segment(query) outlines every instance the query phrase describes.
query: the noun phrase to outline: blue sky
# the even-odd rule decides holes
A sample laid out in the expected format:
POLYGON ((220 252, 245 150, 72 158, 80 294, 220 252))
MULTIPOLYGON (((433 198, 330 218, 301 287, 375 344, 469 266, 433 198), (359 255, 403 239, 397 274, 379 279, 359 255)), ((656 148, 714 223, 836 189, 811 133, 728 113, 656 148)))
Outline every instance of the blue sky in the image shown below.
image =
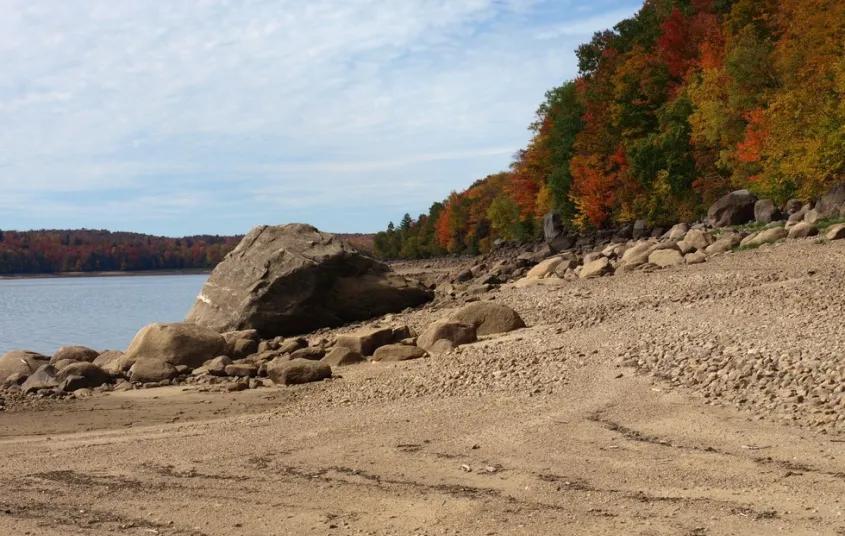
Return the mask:
POLYGON ((333 232, 370 232, 383 229, 390 220, 426 212, 431 203, 487 175, 507 168, 513 154, 529 140, 527 127, 546 90, 576 75, 575 48, 597 31, 611 26, 638 10, 641 1, 505 0, 62 0, 0 0, 0 229, 101 228, 168 235, 244 233, 256 225, 304 221, 333 232))

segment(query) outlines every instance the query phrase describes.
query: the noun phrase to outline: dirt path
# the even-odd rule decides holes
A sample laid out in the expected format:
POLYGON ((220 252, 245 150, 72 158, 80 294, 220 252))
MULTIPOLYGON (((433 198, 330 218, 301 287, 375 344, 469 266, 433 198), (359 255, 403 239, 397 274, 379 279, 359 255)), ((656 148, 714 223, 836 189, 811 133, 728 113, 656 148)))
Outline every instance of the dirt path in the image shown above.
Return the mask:
MULTIPOLYGON (((620 364, 646 341, 655 352, 683 354, 702 332, 724 341, 788 348, 805 338, 808 353, 840 346, 844 332, 834 307, 845 299, 844 246, 801 243, 770 251, 746 252, 717 259, 703 266, 572 283, 562 287, 502 291, 495 299, 514 305, 525 317, 530 329, 463 349, 462 353, 395 365, 364 365, 344 370, 340 379, 309 386, 226 394, 187 392, 174 388, 110 394, 34 412, 0 414, 0 534, 327 535, 456 535, 553 534, 698 535, 845 534, 845 438, 803 417, 788 427, 778 415, 725 398, 724 403, 703 397, 696 386, 653 377, 620 364)), ((411 314, 406 321, 422 324, 441 313, 424 312, 411 314)))

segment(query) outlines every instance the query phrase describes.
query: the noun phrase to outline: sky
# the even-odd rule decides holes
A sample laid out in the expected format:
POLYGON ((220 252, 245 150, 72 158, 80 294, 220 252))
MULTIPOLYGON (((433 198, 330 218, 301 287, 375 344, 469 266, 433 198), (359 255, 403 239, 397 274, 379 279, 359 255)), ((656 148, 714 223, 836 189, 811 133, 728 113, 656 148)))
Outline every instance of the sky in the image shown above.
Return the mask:
POLYGON ((546 91, 577 75, 575 47, 637 11, 642 1, 519 0, 0 0, 0 229, 85 228, 133 231, 170 236, 198 234, 243 234, 255 225, 307 222, 329 232, 376 232, 407 212, 416 217, 435 202, 489 174, 507 169, 514 155, 531 137, 527 129, 546 91))

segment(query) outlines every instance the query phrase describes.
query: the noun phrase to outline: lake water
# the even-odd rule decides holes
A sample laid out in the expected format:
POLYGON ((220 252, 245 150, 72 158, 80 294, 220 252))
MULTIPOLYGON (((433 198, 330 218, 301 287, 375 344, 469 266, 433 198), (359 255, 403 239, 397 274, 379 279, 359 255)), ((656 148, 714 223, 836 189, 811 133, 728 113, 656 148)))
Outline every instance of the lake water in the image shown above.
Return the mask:
POLYGON ((21 279, 0 280, 0 355, 14 349, 28 349, 50 355, 61 346, 82 345, 99 350, 112 349, 125 350, 139 329, 150 323, 180 321, 184 319, 206 280, 208 275, 146 275, 140 276, 21 279))

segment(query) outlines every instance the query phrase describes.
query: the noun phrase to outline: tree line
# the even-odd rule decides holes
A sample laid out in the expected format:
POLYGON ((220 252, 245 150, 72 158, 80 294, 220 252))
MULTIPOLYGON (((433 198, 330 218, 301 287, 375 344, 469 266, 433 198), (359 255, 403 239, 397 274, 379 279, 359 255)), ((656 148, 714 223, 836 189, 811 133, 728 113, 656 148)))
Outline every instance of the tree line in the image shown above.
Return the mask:
POLYGON ((84 230, 0 231, 0 274, 29 274, 73 272, 166 270, 211 269, 225 257, 241 240, 242 236, 210 236, 206 235, 177 238, 161 237, 134 233, 84 230))
POLYGON ((508 170, 478 180, 463 192, 454 192, 415 219, 407 213, 397 227, 392 223, 374 238, 375 256, 418 258, 459 252, 476 253, 488 250, 497 239, 525 239, 541 235, 543 215, 555 210, 568 226, 581 230, 613 227, 641 219, 658 226, 699 218, 716 198, 734 189, 744 188, 782 203, 791 197, 805 200, 818 196, 845 177, 845 12, 841 0, 647 0, 637 14, 596 35, 577 49, 579 76, 547 92, 529 127, 533 138, 518 152, 508 170))

